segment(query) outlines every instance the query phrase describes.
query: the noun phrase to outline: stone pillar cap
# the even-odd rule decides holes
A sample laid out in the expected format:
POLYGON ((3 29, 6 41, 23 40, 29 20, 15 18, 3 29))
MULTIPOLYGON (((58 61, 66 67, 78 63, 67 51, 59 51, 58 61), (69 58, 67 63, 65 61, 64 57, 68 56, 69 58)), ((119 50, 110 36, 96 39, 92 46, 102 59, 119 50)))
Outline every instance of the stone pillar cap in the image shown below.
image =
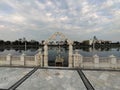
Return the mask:
POLYGON ((40 48, 38 50, 40 53, 42 49, 40 48))
POLYGON ((78 54, 79 50, 77 48, 75 51, 75 54, 78 54))
POLYGON ((8 55, 11 56, 10 52, 8 55))
POLYGON ((23 53, 21 54, 24 56, 27 54, 23 53))
POLYGON ((96 53, 93 57, 99 57, 96 53))

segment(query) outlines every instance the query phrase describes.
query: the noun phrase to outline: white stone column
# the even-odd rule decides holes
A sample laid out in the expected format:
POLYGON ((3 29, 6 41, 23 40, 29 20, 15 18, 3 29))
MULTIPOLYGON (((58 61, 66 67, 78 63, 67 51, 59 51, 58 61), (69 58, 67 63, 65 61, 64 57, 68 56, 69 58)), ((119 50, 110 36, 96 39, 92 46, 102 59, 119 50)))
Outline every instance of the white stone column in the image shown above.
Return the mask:
POLYGON ((9 54, 6 56, 6 60, 8 61, 6 61, 8 65, 11 65, 11 60, 12 62, 11 58, 12 56, 13 55, 9 54))
POLYGON ((97 54, 93 56, 94 60, 94 66, 95 68, 99 68, 99 56, 97 54))
POLYGON ((43 62, 42 58, 43 60, 42 56, 43 56, 40 50, 35 56, 35 60, 36 66, 39 66, 39 64, 42 68, 43 64, 43 62))
POLYGON ((76 67, 76 59, 77 55, 75 54, 73 54, 73 66, 76 67))
POLYGON ((108 56, 110 57, 110 64, 111 68, 117 68, 117 61, 115 56, 113 55, 108 56))
POLYGON ((41 59, 40 63, 41 61, 40 66, 43 67, 43 54, 41 54, 41 59))
POLYGON ((80 53, 79 55, 80 67, 83 67, 83 57, 80 53))
POLYGON ((22 65, 25 65, 25 54, 23 53, 20 57, 20 59, 22 63, 22 65))
POLYGON ((35 61, 35 65, 38 66, 38 59, 39 57, 38 52, 34 57, 35 61))
POLYGON ((72 60, 73 52, 73 48, 72 44, 69 44, 69 57, 68 64, 69 62, 69 67, 73 67, 73 58, 72 60))
POLYGON ((75 50, 75 53, 73 57, 74 57, 73 62, 74 60, 73 64, 74 62, 74 67, 82 67, 82 63, 83 59, 82 55, 78 53, 78 50, 75 50))
POLYGON ((44 67, 48 67, 48 47, 46 43, 44 46, 44 67))

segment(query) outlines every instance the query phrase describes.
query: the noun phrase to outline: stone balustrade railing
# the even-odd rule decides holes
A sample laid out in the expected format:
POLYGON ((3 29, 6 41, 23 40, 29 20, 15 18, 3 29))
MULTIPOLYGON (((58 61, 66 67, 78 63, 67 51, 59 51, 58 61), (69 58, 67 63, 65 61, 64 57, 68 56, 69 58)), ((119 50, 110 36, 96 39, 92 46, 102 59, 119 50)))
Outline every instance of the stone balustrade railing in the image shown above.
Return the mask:
POLYGON ((19 56, 13 56, 10 54, 9 54, 6 56, 0 56, 0 66, 39 66, 37 65, 42 66, 43 64, 41 63, 43 63, 42 59, 43 55, 40 53, 39 53, 34 56, 27 56, 24 54, 23 54, 19 56))
MULTIPOLYGON (((72 67, 77 68, 82 68, 97 69, 120 69, 120 57, 116 57, 113 55, 108 56, 110 57, 100 57, 97 55, 95 55, 91 57, 84 57, 77 52, 74 52, 76 53, 72 55, 72 67)), ((13 56, 10 54, 9 54, 6 56, 0 56, 0 66, 6 66, 4 65, 9 66, 39 66, 43 67, 44 66, 45 68, 44 60, 43 56, 45 56, 40 52, 38 53, 34 56, 28 56, 24 54, 23 54, 19 56, 13 56)))
POLYGON ((106 69, 120 69, 120 57, 116 57, 113 55, 108 56, 110 57, 100 57, 97 55, 95 55, 91 57, 84 57, 78 53, 74 53, 76 54, 73 54, 73 67, 90 68, 89 69, 91 68, 96 69, 103 69, 101 68, 106 69))

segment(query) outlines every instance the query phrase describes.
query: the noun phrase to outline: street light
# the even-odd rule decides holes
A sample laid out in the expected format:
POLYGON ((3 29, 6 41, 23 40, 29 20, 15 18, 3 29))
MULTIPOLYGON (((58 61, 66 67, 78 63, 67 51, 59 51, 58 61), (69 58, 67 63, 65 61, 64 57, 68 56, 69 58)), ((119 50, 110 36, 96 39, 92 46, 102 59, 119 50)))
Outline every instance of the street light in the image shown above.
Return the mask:
POLYGON ((25 49, 24 47, 26 53, 27 44, 26 43, 26 38, 24 36, 23 40, 25 43, 25 49))

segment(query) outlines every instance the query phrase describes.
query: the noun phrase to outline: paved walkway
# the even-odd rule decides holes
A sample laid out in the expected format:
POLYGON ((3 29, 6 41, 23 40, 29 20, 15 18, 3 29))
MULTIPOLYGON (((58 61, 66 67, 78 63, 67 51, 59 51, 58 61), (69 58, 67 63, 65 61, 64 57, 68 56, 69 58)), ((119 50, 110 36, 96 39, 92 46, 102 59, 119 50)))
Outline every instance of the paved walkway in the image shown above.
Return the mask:
MULTIPOLYGON (((64 68, 54 67, 56 68, 52 67, 46 68, 35 67, 20 79, 17 80, 19 81, 17 81, 12 85, 8 88, 1 88, 0 86, 0 90, 24 90, 22 89, 29 90, 33 90, 31 89, 37 90, 41 89, 42 90, 49 90, 47 89, 51 90, 53 89, 60 90, 67 90, 65 89, 70 90, 95 90, 95 87, 91 84, 94 84, 89 81, 88 74, 86 78, 86 72, 84 75, 84 73, 81 69, 69 68, 64 68)), ((103 70, 101 71, 105 71, 107 70, 103 70)), ((3 69, 1 68, 0 68, 1 70, 3 69)), ((89 69, 88 71, 90 71, 89 69)))
POLYGON ((18 81, 10 87, 9 86, 8 90, 14 90, 20 85, 28 78, 36 71, 37 71, 38 67, 35 68, 28 73, 18 81))

